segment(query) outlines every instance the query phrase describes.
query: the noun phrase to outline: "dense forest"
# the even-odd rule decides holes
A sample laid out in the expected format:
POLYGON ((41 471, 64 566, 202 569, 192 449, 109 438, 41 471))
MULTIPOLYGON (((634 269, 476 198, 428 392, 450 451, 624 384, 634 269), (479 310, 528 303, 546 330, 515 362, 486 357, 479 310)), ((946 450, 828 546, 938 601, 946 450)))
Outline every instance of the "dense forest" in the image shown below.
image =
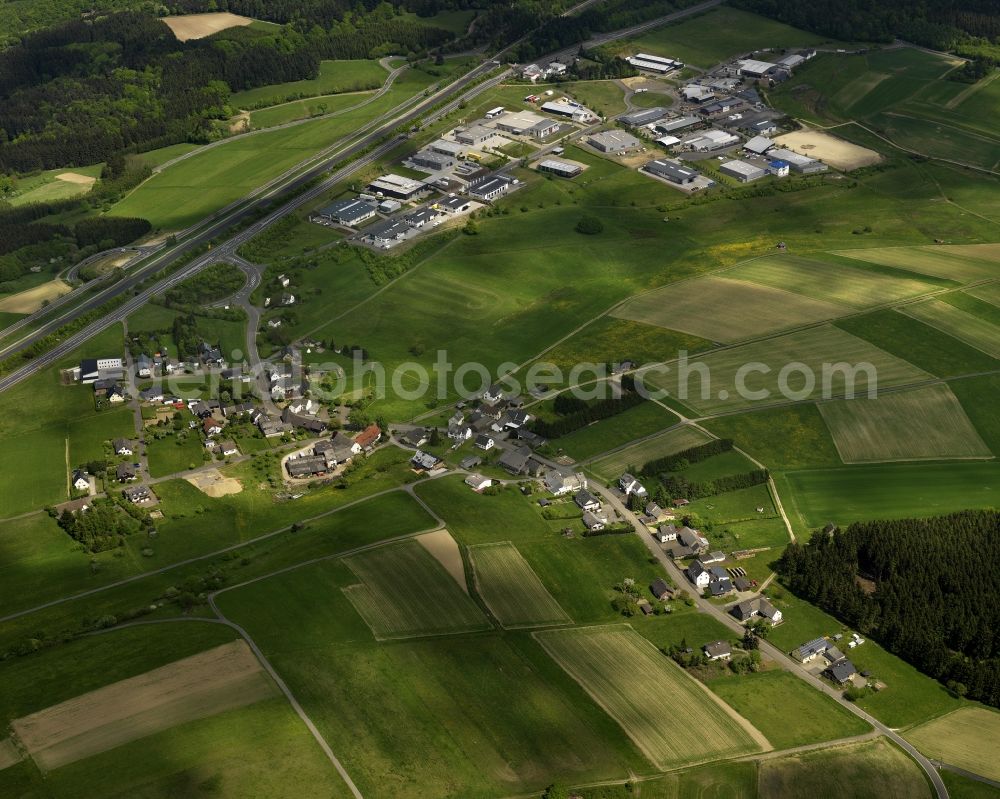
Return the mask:
POLYGON ((961 54, 996 63, 1000 62, 1000 7, 995 0, 885 0, 874 3, 869 0, 733 0, 734 5, 781 21, 800 28, 846 41, 888 42, 898 37, 923 46, 941 50, 953 50, 961 54))
POLYGON ((845 529, 815 534, 807 544, 793 543, 785 551, 777 570, 790 589, 857 629, 876 638, 883 646, 947 685, 953 692, 1000 707, 1000 637, 995 626, 1000 610, 1000 511, 968 511, 941 517, 855 523, 845 529))
POLYGON ((125 151, 142 151, 184 141, 204 142, 226 135, 230 93, 267 84, 316 77, 321 59, 374 57, 391 52, 417 54, 450 40, 452 34, 432 26, 403 20, 392 5, 384 3, 364 14, 348 11, 326 29, 315 25, 304 34, 287 25, 271 32, 244 27, 233 28, 204 39, 180 43, 161 19, 143 12, 121 12, 92 20, 76 20, 26 36, 19 45, 0 52, 0 171, 15 172, 99 163, 125 151))

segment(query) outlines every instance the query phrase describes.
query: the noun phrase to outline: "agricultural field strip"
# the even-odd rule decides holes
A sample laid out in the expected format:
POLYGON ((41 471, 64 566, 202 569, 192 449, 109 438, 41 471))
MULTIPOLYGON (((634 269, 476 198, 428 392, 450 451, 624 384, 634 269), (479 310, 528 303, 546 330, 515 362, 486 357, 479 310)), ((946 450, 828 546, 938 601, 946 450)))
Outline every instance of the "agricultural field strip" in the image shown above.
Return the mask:
POLYGON ((906 738, 928 756, 996 781, 1000 781, 1000 762, 996 758, 995 745, 1000 735, 1000 712, 982 707, 964 707, 912 728, 905 733, 906 738))
POLYGON ((503 627, 510 629, 570 624, 574 622, 548 591, 526 560, 510 541, 472 545, 468 549, 478 591, 487 606, 503 627))
POLYGON ((403 541, 347 557, 342 560, 362 583, 341 589, 368 625, 377 640, 388 640, 426 635, 451 634, 489 629, 491 625, 473 600, 457 586, 453 578, 438 561, 417 541, 403 541))
POLYGON ((137 738, 193 720, 245 705, 276 694, 275 687, 246 643, 238 640, 104 687, 14 721, 12 725, 18 737, 40 768, 48 770, 103 752, 137 738))
POLYGON ((664 770, 743 755, 772 748, 764 736, 703 685, 695 680, 626 624, 536 632, 532 635, 553 659, 617 722, 656 768, 664 770), (688 721, 697 718, 701 735, 696 738, 680 732, 688 721))
POLYGON ((901 309, 902 313, 958 339, 995 358, 1000 358, 1000 327, 940 300, 927 300, 927 301, 901 309))
POLYGON ((633 441, 584 461, 592 472, 605 479, 615 478, 631 466, 639 468, 648 461, 673 454, 713 439, 714 437, 698 428, 680 422, 670 428, 633 441))
POLYGON ((865 399, 818 403, 818 407, 844 463, 931 459, 991 458, 993 454, 983 441, 947 383, 940 383, 910 391, 888 394, 874 401, 865 399))
POLYGON ((966 293, 976 298, 1000 307, 1000 282, 990 282, 981 284, 972 288, 966 289, 966 293))

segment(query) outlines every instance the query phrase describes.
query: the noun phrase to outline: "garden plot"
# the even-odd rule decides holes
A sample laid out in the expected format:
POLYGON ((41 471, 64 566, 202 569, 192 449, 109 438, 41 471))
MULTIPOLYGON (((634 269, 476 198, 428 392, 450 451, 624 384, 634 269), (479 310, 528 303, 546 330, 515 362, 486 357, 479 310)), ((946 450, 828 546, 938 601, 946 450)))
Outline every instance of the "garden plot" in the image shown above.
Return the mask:
MULTIPOLYGON (((920 295, 937 287, 921 280, 915 274, 912 279, 884 274, 837 262, 786 255, 780 255, 754 260, 727 273, 735 278, 750 281, 855 308, 890 302, 920 295)), ((840 315, 849 311, 845 306, 840 315)))
POLYGON ((655 767, 664 770, 772 749, 766 738, 733 710, 628 626, 616 625, 541 632, 534 635, 542 646, 624 730, 655 767), (682 731, 684 722, 696 718, 699 734, 695 736, 682 731))
POLYGON ((991 452, 979 435, 957 399, 947 384, 936 384, 910 391, 882 394, 876 399, 859 398, 854 400, 820 403, 818 407, 830 430, 839 453, 845 464, 877 461, 991 457, 991 452))
POLYGON ((565 624, 573 622, 548 591, 528 563, 510 541, 501 543, 476 545, 468 549, 475 575, 477 589, 491 611, 505 628, 519 628, 565 624))
POLYGON ((459 586, 453 577, 426 548, 416 541, 403 541, 344 558, 344 562, 362 583, 341 589, 371 629, 376 639, 383 640, 442 634, 450 634, 488 629, 490 625, 478 606, 459 586))
POLYGON ((770 333, 819 320, 835 318, 843 315, 849 310, 842 306, 770 286, 728 278, 710 276, 669 285, 629 301, 614 312, 616 317, 681 331, 714 341, 727 343, 770 333))
POLYGON ((941 300, 930 300, 918 304, 907 306, 901 309, 903 313, 955 337, 995 358, 1000 358, 1000 327, 986 320, 969 313, 941 300))

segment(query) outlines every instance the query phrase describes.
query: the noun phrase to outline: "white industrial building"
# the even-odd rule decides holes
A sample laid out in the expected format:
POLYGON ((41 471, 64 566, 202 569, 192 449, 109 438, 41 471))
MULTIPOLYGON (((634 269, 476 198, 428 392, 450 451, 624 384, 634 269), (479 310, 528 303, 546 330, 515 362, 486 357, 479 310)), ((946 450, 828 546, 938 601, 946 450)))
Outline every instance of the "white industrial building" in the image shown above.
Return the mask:
POLYGON ((693 150, 706 152, 721 149, 735 144, 740 141, 739 137, 734 134, 715 129, 700 132, 684 140, 683 145, 693 150))
POLYGON ((654 124, 654 130, 659 133, 667 134, 693 126, 702 122, 702 120, 694 116, 685 116, 677 118, 662 120, 654 124))
POLYGON ((369 184, 369 189, 379 195, 391 196, 399 199, 408 200, 426 187, 421 181, 393 174, 386 174, 369 184))
POLYGON ((555 159, 545 159, 538 163, 536 169, 541 172, 548 172, 563 177, 570 178, 574 177, 582 172, 582 168, 579 164, 566 162, 555 159))
POLYGON ((578 103, 566 100, 548 101, 543 104, 541 110, 554 115, 569 118, 576 122, 584 123, 596 120, 597 116, 594 112, 578 103))
POLYGON ((716 93, 710 87, 694 84, 690 84, 683 87, 680 92, 683 99, 690 102, 701 103, 716 98, 716 93))
POLYGON ((465 148, 461 143, 448 141, 444 139, 438 139, 430 144, 426 149, 439 154, 451 156, 455 158, 461 158, 465 153, 465 148))
POLYGON ((744 149, 750 152, 760 155, 766 152, 774 146, 773 141, 765 136, 759 135, 748 140, 744 145, 744 149))
POLYGON ((640 140, 625 131, 617 130, 609 130, 594 134, 587 139, 588 143, 596 149, 605 153, 620 153, 641 148, 642 144, 640 140))
POLYGON ((725 174, 735 178, 740 181, 746 183, 752 182, 766 176, 766 170, 756 165, 738 160, 733 160, 722 163, 719 168, 725 174))
POLYGON ((778 66, 773 63, 752 59, 745 59, 738 61, 739 73, 744 76, 755 78, 765 77, 778 66))
POLYGON ((633 56, 628 56, 625 60, 632 65, 641 70, 656 72, 660 74, 665 74, 671 71, 682 68, 684 65, 682 62, 645 53, 638 53, 633 56))
POLYGON ((457 142, 464 145, 475 146, 481 145, 496 135, 496 131, 492 128, 477 124, 460 130, 455 130, 454 136, 457 142))
POLYGON ((792 170, 804 174, 810 174, 827 171, 829 167, 822 162, 787 149, 779 148, 773 148, 768 153, 769 157, 787 162, 792 170))

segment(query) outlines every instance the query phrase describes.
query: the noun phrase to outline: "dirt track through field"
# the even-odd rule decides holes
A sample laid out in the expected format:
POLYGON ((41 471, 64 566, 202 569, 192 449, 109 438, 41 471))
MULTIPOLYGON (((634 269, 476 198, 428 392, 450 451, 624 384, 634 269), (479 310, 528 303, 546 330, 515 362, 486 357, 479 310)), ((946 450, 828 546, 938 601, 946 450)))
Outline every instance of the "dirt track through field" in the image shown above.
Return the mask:
POLYGON ((172 30, 176 38, 180 41, 203 38, 223 30, 234 27, 249 25, 255 20, 227 12, 197 14, 160 18, 172 30))
POLYGON ((838 169, 851 170, 879 163, 883 159, 877 152, 848 142, 823 132, 808 130, 799 130, 777 137, 774 142, 793 151, 822 161, 838 169))
POLYGON ((0 312, 27 314, 33 313, 42 307, 43 303, 55 299, 71 290, 70 286, 60 280, 56 279, 7 297, 0 299, 0 312))
POLYGON ((13 729, 40 769, 48 771, 186 722, 250 704, 276 693, 274 686, 246 644, 241 639, 96 690, 14 721, 13 729))
POLYGON ((462 556, 457 543, 447 530, 439 530, 417 536, 416 540, 442 565, 455 580, 463 591, 467 594, 469 593, 462 556))

